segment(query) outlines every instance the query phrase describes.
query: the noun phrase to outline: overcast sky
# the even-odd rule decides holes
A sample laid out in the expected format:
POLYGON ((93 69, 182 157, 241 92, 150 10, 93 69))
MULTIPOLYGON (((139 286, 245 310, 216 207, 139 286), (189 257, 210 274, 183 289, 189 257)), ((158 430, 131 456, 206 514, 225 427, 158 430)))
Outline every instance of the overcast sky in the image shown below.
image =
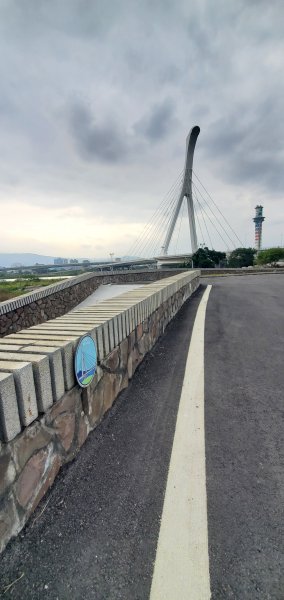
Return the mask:
MULTIPOLYGON (((263 246, 284 244, 283 160, 284 110, 284 0, 82 0, 0 0, 0 201, 1 229, 0 252, 22 251, 67 256, 101 257, 113 252, 119 256, 127 253, 183 168, 186 136, 193 125, 199 125, 201 130, 196 147, 194 167, 198 176, 243 243, 248 246, 254 244, 253 216, 255 204, 263 204, 266 218, 263 234, 263 246)), ((174 242, 178 252, 191 249, 184 217, 179 240, 174 242)), ((216 249, 224 249, 226 245, 208 222, 212 242, 216 249)), ((202 234, 198 228, 199 241, 203 243, 202 234)))

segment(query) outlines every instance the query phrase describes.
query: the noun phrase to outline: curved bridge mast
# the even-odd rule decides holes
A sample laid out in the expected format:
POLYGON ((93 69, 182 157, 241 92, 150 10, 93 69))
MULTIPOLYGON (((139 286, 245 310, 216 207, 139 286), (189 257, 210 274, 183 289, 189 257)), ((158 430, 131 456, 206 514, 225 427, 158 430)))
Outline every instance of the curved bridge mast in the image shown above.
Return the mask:
POLYGON ((162 249, 162 254, 167 256, 168 249, 183 201, 185 196, 187 200, 189 223, 192 253, 196 252, 198 248, 193 202, 192 193, 192 170, 194 150, 198 136, 200 132, 200 128, 198 126, 194 126, 187 137, 186 144, 186 155, 184 177, 180 195, 177 202, 165 239, 162 249))

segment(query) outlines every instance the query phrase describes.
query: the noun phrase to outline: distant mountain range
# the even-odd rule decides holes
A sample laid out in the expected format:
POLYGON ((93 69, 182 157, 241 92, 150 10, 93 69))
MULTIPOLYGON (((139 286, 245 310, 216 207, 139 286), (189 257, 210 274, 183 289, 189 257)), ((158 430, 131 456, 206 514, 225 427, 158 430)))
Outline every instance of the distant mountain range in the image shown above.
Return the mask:
MULTIPOLYGON (((38 254, 28 253, 0 253, 0 267, 5 267, 28 266, 32 266, 37 263, 46 265, 49 264, 53 264, 55 256, 47 256, 38 254)), ((109 257, 104 258, 90 259, 92 263, 93 260, 98 261, 104 261, 111 262, 109 257)), ((123 260, 133 260, 138 257, 124 256, 120 258, 123 260)), ((80 263, 84 259, 79 257, 78 259, 80 263)))
POLYGON ((37 263, 44 264, 53 264, 54 257, 30 253, 0 253, 0 267, 9 267, 22 265, 25 266, 31 266, 37 263))

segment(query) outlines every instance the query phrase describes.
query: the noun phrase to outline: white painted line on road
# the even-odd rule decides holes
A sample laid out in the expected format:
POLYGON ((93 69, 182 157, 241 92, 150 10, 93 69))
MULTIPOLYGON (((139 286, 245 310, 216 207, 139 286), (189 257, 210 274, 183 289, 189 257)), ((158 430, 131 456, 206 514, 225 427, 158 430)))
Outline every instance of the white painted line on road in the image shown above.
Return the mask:
POLYGON ((195 321, 186 366, 177 419, 161 522, 155 565, 150 596, 150 600, 210 600, 210 586, 208 544, 207 510, 205 454, 204 405, 204 336, 206 308, 212 285, 207 287, 200 302, 195 321))

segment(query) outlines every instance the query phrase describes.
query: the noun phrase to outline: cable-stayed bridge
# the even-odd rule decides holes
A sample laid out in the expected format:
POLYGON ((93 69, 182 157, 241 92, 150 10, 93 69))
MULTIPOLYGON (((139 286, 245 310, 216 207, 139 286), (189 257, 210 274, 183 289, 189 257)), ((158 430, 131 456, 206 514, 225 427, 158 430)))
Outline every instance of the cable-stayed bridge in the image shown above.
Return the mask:
POLYGON ((183 241, 183 255, 186 242, 186 254, 190 255, 196 252, 200 246, 207 246, 213 250, 213 244, 221 246, 228 251, 243 245, 240 239, 198 176, 193 169, 193 159, 195 147, 200 130, 199 126, 194 126, 187 137, 186 144, 185 166, 149 221, 145 226, 127 254, 139 257, 150 258, 156 257, 165 261, 167 256, 172 258, 176 255, 180 255, 180 246, 183 241))
MULTIPOLYGON (((206 246, 211 249, 220 249, 229 251, 244 245, 193 168, 193 160, 195 147, 200 131, 199 126, 194 126, 187 137, 185 163, 184 167, 169 190, 142 230, 139 236, 128 250, 124 259, 117 261, 89 261, 88 265, 79 262, 76 266, 89 270, 110 271, 136 268, 153 268, 172 263, 180 263, 197 251, 199 247, 206 246)), ((38 265, 32 265, 28 267, 12 267, 16 271, 38 271, 38 265)), ((54 264, 45 265, 45 272, 54 268, 54 264)), ((62 269, 66 270, 66 265, 61 265, 62 269)), ((60 265, 56 265, 58 270, 60 265)), ((4 273, 6 269, 2 269, 4 273)))

